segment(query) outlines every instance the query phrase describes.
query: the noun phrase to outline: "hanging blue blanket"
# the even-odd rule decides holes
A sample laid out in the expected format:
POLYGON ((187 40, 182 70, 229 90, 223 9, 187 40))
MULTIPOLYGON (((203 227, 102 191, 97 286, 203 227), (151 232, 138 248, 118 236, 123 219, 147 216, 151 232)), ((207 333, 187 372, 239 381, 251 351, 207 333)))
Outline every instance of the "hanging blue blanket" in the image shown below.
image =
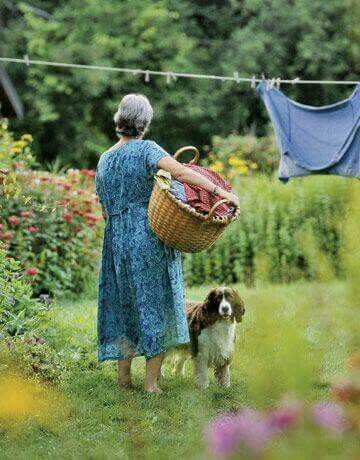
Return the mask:
POLYGON ((265 82, 258 84, 257 90, 265 105, 275 129, 276 137, 281 155, 279 169, 279 179, 286 182, 292 177, 314 174, 334 174, 343 176, 360 177, 360 83, 350 97, 340 102, 328 106, 316 107, 300 104, 288 98, 279 90, 275 88, 267 88, 265 82))

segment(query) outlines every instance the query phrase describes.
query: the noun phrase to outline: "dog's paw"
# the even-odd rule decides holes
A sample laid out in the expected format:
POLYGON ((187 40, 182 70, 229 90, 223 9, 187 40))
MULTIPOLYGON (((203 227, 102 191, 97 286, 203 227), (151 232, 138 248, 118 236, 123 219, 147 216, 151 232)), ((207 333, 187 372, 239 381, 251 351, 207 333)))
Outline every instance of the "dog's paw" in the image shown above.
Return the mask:
POLYGON ((231 385, 230 382, 220 382, 219 385, 220 387, 225 388, 230 388, 231 385))
POLYGON ((207 389, 209 386, 209 382, 196 382, 196 387, 199 389, 207 389))

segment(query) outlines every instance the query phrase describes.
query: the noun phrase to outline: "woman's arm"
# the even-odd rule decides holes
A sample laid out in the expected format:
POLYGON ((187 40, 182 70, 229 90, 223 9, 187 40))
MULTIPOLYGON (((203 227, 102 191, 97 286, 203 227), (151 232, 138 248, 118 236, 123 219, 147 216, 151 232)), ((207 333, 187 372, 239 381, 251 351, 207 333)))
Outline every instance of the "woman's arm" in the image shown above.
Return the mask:
MULTIPOLYGON (((195 185, 201 187, 201 188, 210 192, 213 192, 215 185, 209 180, 199 173, 185 166, 173 158, 169 156, 165 156, 158 161, 157 166, 162 169, 169 172, 176 180, 187 183, 191 185, 195 185)), ((230 193, 223 189, 218 186, 217 189, 216 194, 223 198, 225 198, 235 205, 235 206, 239 206, 239 201, 238 197, 234 193, 230 193)))

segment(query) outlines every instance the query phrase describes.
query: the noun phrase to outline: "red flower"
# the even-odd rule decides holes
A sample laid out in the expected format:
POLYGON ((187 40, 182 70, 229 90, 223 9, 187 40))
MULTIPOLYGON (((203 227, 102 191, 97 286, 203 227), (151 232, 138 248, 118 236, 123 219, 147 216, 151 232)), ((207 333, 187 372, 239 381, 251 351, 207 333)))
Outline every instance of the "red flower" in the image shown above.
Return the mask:
POLYGON ((70 190, 72 186, 70 186, 72 185, 67 183, 65 184, 64 185, 64 189, 66 190, 70 190))
POLYGON ((66 213, 62 213, 64 214, 62 215, 64 220, 68 221, 66 222, 71 222, 73 219, 73 214, 68 212, 64 212, 66 213))
POLYGON ((94 199, 89 198, 85 198, 87 199, 84 199, 84 203, 87 204, 92 204, 93 200, 94 199))
POLYGON ((20 220, 20 218, 16 216, 9 216, 11 217, 7 217, 9 218, 7 219, 9 223, 13 224, 17 225, 15 224, 19 224, 20 220))
POLYGON ((23 162, 14 162, 12 165, 14 169, 20 169, 24 166, 23 162))
POLYGON ((32 213, 29 211, 22 211, 21 210, 20 215, 23 217, 27 218, 32 217, 32 213))
POLYGON ((34 276, 38 274, 38 269, 34 267, 29 267, 31 268, 26 269, 26 274, 31 275, 29 276, 34 276))
POLYGON ((95 177, 95 171, 93 170, 88 170, 88 176, 91 177, 95 177))
POLYGON ((57 200, 56 204, 61 205, 65 205, 69 203, 71 201, 67 198, 65 199, 63 199, 57 200))
POLYGON ((2 231, 4 226, 1 224, 0 225, 0 231, 2 231))
POLYGON ((13 236, 12 232, 9 231, 1 234, 0 235, 0 239, 10 240, 14 237, 13 236))
POLYGON ((34 226, 30 226, 28 229, 29 233, 34 233, 38 232, 39 228, 34 226))

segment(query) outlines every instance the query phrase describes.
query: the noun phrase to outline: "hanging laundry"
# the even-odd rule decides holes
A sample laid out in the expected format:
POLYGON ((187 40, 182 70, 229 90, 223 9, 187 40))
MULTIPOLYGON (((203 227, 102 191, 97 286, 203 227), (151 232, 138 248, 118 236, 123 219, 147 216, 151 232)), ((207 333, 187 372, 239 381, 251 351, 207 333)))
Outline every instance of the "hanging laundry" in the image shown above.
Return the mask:
POLYGON ((261 82, 256 88, 264 103, 274 127, 277 141, 280 152, 279 179, 286 182, 292 177, 314 174, 331 174, 354 177, 360 177, 360 84, 357 85, 355 90, 349 98, 334 104, 320 107, 307 106, 296 102, 288 98, 278 88, 267 88, 266 82, 261 82))

